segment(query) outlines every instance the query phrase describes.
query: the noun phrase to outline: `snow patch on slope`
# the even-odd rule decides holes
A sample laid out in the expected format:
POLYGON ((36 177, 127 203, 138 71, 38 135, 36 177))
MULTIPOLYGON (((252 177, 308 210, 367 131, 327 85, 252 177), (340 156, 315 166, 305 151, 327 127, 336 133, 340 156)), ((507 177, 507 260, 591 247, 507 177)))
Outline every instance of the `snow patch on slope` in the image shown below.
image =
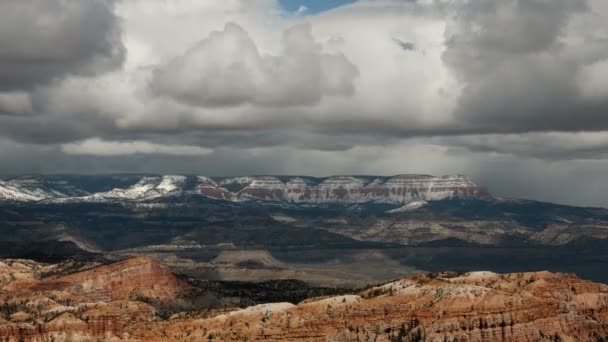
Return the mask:
POLYGON ((92 201, 119 200, 141 200, 158 198, 168 194, 184 190, 186 180, 186 176, 170 176, 154 177, 144 177, 137 183, 126 189, 116 188, 107 192, 98 193, 88 196, 77 198, 83 201, 92 201))
POLYGON ((229 316, 244 315, 256 315, 260 314, 265 315, 283 312, 293 309, 296 305, 286 302, 280 303, 274 303, 262 304, 254 306, 249 307, 244 309, 233 311, 228 314, 229 316))
POLYGON ((26 192, 19 188, 14 185, 7 182, 0 181, 0 199, 7 201, 39 201, 45 198, 45 197, 39 195, 26 192))
POLYGON ((387 211, 387 213, 397 213, 408 212, 416 210, 428 204, 428 202, 424 201, 416 201, 408 203, 407 204, 401 207, 387 211))

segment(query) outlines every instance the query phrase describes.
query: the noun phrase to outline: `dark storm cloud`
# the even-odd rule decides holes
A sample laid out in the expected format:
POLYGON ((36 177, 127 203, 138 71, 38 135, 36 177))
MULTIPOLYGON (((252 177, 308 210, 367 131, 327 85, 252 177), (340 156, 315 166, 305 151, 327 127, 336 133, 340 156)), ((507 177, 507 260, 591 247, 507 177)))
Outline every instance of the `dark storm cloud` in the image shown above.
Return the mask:
POLYGON ((448 22, 446 30, 447 49, 444 55, 446 62, 454 67, 454 72, 466 80, 482 77, 508 59, 546 51, 554 47, 573 15, 586 10, 586 0, 555 0, 551 1, 539 0, 490 0, 467 2, 455 9, 455 15, 452 21, 448 22))
POLYGON ((596 22, 594 26, 573 25, 573 21, 584 15, 589 21, 594 19, 586 0, 557 0, 553 1, 533 0, 526 1, 512 0, 469 2, 458 10, 454 19, 449 22, 446 30, 447 48, 442 57, 465 87, 455 116, 481 133, 506 133, 536 131, 571 131, 588 130, 595 131, 608 129, 608 118, 604 114, 608 109, 608 98, 587 98, 582 94, 581 85, 587 82, 580 71, 597 61, 608 58, 608 45, 605 40, 593 38, 590 34, 606 26, 604 22, 596 22))
POLYGON ((565 160, 602 160, 608 158, 608 132, 547 132, 545 133, 503 134, 473 135, 433 138, 429 140, 440 145, 464 148, 472 152, 501 154, 522 157, 527 157, 550 161, 565 160))
POLYGON ((125 50, 122 44, 119 22, 113 11, 113 0, 103 0, 65 1, 61 0, 2 0, 0 4, 0 91, 20 89, 29 89, 57 78, 72 74, 93 74, 119 66, 124 58, 125 50))
POLYGON ((43 114, 35 118, 19 116, 0 116, 0 136, 10 138, 15 141, 30 144, 60 144, 88 138, 96 135, 112 136, 118 134, 112 122, 99 116, 76 115, 66 116, 60 116, 47 114, 43 114))

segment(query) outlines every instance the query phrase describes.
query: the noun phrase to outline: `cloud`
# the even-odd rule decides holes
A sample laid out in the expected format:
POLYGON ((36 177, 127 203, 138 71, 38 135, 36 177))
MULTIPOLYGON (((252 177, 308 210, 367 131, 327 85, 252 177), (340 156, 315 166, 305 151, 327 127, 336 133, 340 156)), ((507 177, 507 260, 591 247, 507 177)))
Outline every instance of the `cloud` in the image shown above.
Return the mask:
POLYGON ((601 71, 601 60, 608 58, 608 41, 603 37, 594 34, 606 28, 605 19, 598 18, 598 6, 604 6, 598 1, 570 0, 544 1, 493 0, 481 2, 467 2, 457 8, 455 17, 446 23, 446 49, 442 56, 446 64, 459 79, 462 89, 455 117, 481 133, 512 133, 532 131, 575 131, 586 130, 595 131, 608 129, 608 121, 603 113, 608 109, 608 101, 598 89, 607 78, 601 71), (591 74, 592 68, 600 72, 591 74))
POLYGON ((601 0, 540 0, 434 1, 362 0, 320 14, 311 9, 305 16, 286 14, 276 0, 176 0, 6 1, 0 3, 0 160, 0 172, 126 172, 197 173, 221 175, 255 173, 294 173, 323 175, 339 173, 466 173, 500 195, 577 203, 606 204, 605 196, 598 190, 608 168, 606 157, 608 122, 608 2, 601 0), (47 30, 33 29, 44 24, 47 30))
POLYGON ((606 59, 600 60, 584 66, 580 69, 577 80, 579 89, 583 98, 586 100, 596 102, 605 102, 608 97, 608 58, 606 59))
POLYGON ((0 115, 7 115, 30 114, 33 112, 33 105, 31 99, 30 94, 26 92, 16 91, 10 92, 0 92, 0 115))
POLYGON ((3 0, 0 4, 0 91, 13 90, 26 90, 62 77, 75 74, 93 75, 120 66, 124 57, 125 50, 122 44, 119 21, 113 11, 113 1, 105 0, 72 1, 52 0, 3 0))
POLYGON ((445 34, 447 49, 444 54, 444 60, 453 67, 455 72, 467 80, 477 77, 483 77, 493 69, 513 58, 544 52, 555 47, 573 15, 586 9, 586 0, 556 0, 552 1, 538 0, 521 1, 517 0, 490 0, 479 2, 457 1, 453 19, 448 21, 445 34))
POLYGON ((176 145, 166 145, 156 144, 144 141, 130 141, 126 142, 118 141, 106 141, 96 138, 91 138, 81 142, 65 144, 61 146, 61 150, 67 154, 84 155, 111 156, 116 156, 138 154, 178 155, 187 156, 195 156, 209 154, 214 150, 198 146, 176 145))
POLYGON ((223 31, 213 32, 184 55, 174 59, 166 65, 157 69, 150 86, 156 93, 169 96, 189 104, 204 107, 219 107, 252 104, 264 106, 287 106, 308 105, 320 102, 323 96, 348 96, 353 94, 358 70, 344 55, 324 53, 320 45, 314 41, 310 25, 305 24, 292 27, 284 32, 282 42, 283 50, 281 55, 262 55, 252 39, 240 26, 231 23, 226 25, 223 31))
POLYGON ((608 158, 608 132, 542 132, 538 133, 506 134, 471 135, 435 138, 430 140, 440 145, 466 148, 475 153, 493 153, 510 155, 520 157, 530 157, 545 160, 600 160, 608 158))
POLYGON ((404 41, 397 38, 392 38, 394 42, 404 50, 407 51, 415 50, 415 44, 413 43, 404 41))

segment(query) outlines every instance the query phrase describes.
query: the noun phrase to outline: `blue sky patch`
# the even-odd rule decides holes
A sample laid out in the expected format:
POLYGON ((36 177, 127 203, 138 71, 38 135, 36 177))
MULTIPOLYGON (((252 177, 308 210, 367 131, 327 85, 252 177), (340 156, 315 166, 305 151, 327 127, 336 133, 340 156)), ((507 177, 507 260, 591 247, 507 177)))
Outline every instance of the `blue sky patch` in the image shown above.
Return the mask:
POLYGON ((306 11, 302 12, 304 14, 314 14, 322 12, 338 7, 348 4, 356 2, 358 0, 279 0, 282 7, 288 12, 297 12, 306 7, 306 11))

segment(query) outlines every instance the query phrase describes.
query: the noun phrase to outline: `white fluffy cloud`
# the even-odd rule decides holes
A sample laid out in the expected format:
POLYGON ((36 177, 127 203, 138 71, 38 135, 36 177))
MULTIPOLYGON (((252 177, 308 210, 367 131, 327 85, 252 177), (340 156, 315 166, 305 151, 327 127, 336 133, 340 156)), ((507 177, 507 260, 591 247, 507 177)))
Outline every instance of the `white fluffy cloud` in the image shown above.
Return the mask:
POLYGON ((265 55, 260 53, 255 43, 244 29, 236 24, 228 23, 222 31, 215 31, 183 55, 156 70, 151 85, 152 89, 160 94, 164 94, 193 105, 205 107, 235 106, 249 103, 264 106, 285 106, 308 105, 319 103, 324 95, 351 95, 354 91, 354 81, 358 74, 357 68, 342 54, 332 54, 324 53, 321 46, 313 38, 310 25, 305 24, 293 27, 284 32, 282 40, 282 52, 278 55, 265 55))
POLYGON ((144 141, 128 141, 124 142, 108 141, 104 141, 98 138, 92 138, 80 142, 65 144, 61 146, 62 151, 68 154, 83 155, 112 156, 117 156, 135 154, 150 154, 173 155, 198 156, 213 153, 212 149, 195 146, 181 145, 165 145, 152 143, 144 141))

